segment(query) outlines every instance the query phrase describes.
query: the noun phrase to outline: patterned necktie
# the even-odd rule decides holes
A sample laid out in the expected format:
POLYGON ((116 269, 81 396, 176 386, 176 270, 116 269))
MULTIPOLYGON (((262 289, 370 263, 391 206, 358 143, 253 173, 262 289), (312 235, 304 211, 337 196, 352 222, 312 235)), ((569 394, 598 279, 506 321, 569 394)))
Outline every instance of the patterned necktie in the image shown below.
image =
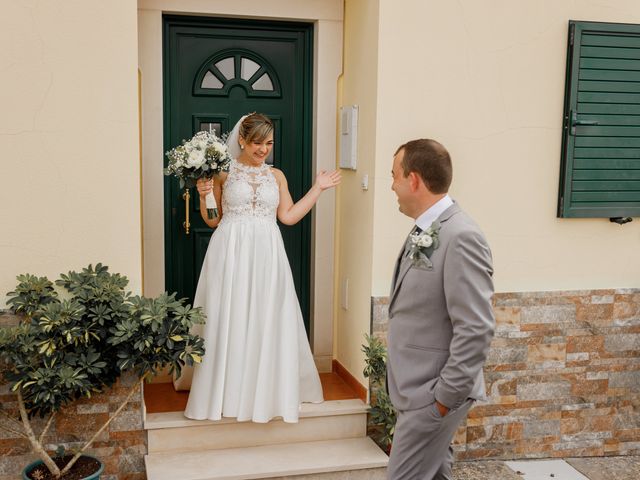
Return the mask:
POLYGON ((409 254, 410 250, 411 242, 411 235, 419 234, 423 231, 422 230, 418 225, 415 225, 408 236, 406 241, 404 250, 403 257, 405 257, 409 254))

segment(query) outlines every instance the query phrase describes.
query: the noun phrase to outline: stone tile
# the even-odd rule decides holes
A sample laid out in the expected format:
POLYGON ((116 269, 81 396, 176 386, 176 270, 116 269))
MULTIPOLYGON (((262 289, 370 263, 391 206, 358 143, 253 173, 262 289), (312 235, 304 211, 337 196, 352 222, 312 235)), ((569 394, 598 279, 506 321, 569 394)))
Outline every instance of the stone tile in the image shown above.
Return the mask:
POLYGON ((604 352, 604 345, 605 337, 602 335, 592 335, 590 336, 571 336, 567 338, 567 344, 566 348, 567 353, 588 352, 590 353, 595 352, 604 352))
POLYGON ((110 427, 109 427, 111 431, 130 431, 143 430, 143 424, 142 415, 141 411, 135 411, 131 412, 123 411, 111 422, 110 427))
POLYGON ((496 321, 496 331, 515 331, 519 330, 521 319, 521 311, 520 307, 494 307, 494 313, 496 321))
POLYGON ((527 361, 531 363, 546 362, 558 362, 563 363, 566 359, 566 343, 554 343, 550 344, 546 344, 528 345, 527 361))
POLYGON ((613 303, 616 297, 612 294, 606 295, 600 294, 598 295, 592 295, 591 298, 591 303, 594 304, 606 304, 613 303))
POLYGON ((12 314, 9 310, 0 310, 0 327, 10 327, 18 325, 22 321, 23 317, 12 314))
POLYGON ((590 305, 579 305, 576 309, 576 321, 581 322, 585 322, 591 324, 610 324, 613 316, 613 304, 592 304, 590 305))
POLYGON ((535 421, 525 422, 523 425, 522 437, 526 439, 536 437, 552 437, 550 436, 559 437, 560 435, 560 421, 535 421))
POLYGON ((119 456, 118 465, 118 473, 131 473, 144 472, 145 468, 143 455, 137 454, 123 454, 119 456))
POLYGON ((77 413, 80 414, 109 413, 109 405, 106 403, 101 403, 99 404, 82 404, 77 406, 77 413))
POLYGON ((571 385, 569 382, 541 382, 539 383, 519 383, 517 387, 517 392, 518 400, 542 400, 559 399, 567 397, 570 393, 571 385))
POLYGON ((604 341, 604 347, 607 352, 617 352, 631 350, 636 350, 640 351, 640 334, 615 334, 613 335, 606 335, 604 341))
POLYGON ((636 392, 640 392, 640 371, 628 371, 624 372, 612 372, 609 377, 609 386, 612 388, 627 388, 631 391, 636 392))
POLYGON ((491 348, 487 357, 486 365, 491 365, 514 364, 525 362, 527 361, 528 351, 527 346, 523 345, 521 346, 497 347, 491 348))
POLYGON ((623 301, 616 301, 613 306, 612 316, 614 320, 621 320, 636 319, 640 317, 640 302, 636 301, 635 302, 623 301))
POLYGON ((576 396, 581 396, 599 394, 606 394, 608 390, 609 384, 608 379, 602 380, 595 380, 589 381, 585 380, 576 382, 572 384, 571 393, 576 396))
POLYGON ((570 323, 574 321, 576 316, 576 309, 575 305, 552 305, 548 306, 535 306, 522 308, 521 315, 522 324, 547 324, 551 323, 555 324, 560 323, 570 323))

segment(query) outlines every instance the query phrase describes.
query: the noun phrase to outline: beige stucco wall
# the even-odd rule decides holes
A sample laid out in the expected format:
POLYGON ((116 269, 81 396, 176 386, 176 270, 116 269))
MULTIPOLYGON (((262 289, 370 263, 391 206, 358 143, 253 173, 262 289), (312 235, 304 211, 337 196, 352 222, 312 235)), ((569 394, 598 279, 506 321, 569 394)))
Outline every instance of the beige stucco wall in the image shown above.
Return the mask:
POLYGON ((0 139, 2 187, 0 191, 0 309, 4 304, 4 294, 15 286, 15 275, 26 272, 57 278, 59 273, 101 261, 129 277, 131 289, 137 293, 141 290, 140 174, 138 124, 136 3, 129 1, 106 2, 98 0, 4 2, 0 25, 0 106, 0 139))
POLYGON ((363 334, 369 331, 373 254, 374 190, 363 191, 359 185, 364 174, 373 175, 375 169, 377 125, 377 90, 378 64, 377 57, 379 13, 377 3, 366 0, 345 0, 345 38, 343 78, 341 85, 341 105, 359 105, 358 132, 358 171, 342 170, 342 182, 338 194, 338 266, 337 270, 338 290, 336 301, 336 358, 353 375, 364 383, 362 371, 364 365, 360 347, 364 340, 363 334), (347 309, 343 308, 344 288, 348 280, 347 309))
POLYGON ((595 3, 566 0, 489 1, 381 0, 377 102, 375 198, 373 264, 371 295, 387 295, 395 256, 412 223, 397 212, 395 197, 390 190, 389 166, 394 149, 405 140, 427 136, 441 141, 451 152, 454 164, 453 196, 479 223, 487 235, 494 254, 496 291, 533 291, 635 287, 640 284, 640 218, 622 227, 603 219, 556 219, 568 20, 640 23, 640 3, 632 0, 603 0, 595 3))
POLYGON ((631 0, 605 0, 595 3, 569 0, 475 1, 448 2, 433 0, 345 0, 345 62, 341 105, 358 104, 360 108, 358 170, 346 171, 338 199, 338 253, 336 313, 336 357, 362 382, 362 358, 356 347, 361 343, 361 332, 369 330, 370 296, 387 296, 395 258, 413 222, 399 213, 390 178, 392 156, 397 146, 412 138, 429 137, 441 141, 451 152, 454 164, 454 181, 450 193, 476 219, 486 233, 494 253, 496 291, 509 292, 637 287, 640 283, 640 219, 621 227, 603 219, 556 219, 568 20, 640 23, 640 4, 631 0), (349 305, 346 311, 339 306, 344 279, 349 278, 349 305), (364 174, 369 174, 370 189, 363 193, 358 185, 364 174))

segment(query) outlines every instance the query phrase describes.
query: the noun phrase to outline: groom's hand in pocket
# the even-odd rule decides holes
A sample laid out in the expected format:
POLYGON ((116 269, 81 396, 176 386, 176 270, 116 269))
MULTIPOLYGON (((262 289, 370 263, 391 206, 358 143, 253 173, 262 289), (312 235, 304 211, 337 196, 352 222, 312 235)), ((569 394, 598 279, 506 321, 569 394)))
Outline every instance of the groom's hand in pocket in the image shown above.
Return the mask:
POLYGON ((441 416, 441 417, 445 417, 449 411, 450 409, 436 400, 436 406, 441 416))

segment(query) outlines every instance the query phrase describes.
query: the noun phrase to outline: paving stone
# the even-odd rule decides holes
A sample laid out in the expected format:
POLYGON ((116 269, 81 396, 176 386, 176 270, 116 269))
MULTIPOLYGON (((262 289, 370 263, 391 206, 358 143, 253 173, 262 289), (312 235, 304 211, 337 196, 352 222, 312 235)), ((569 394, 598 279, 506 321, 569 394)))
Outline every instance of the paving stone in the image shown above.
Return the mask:
POLYGON ((455 462, 453 466, 453 480, 522 480, 522 477, 518 475, 501 461, 472 461, 470 462, 455 462))
POLYGON ((640 477, 640 456, 629 456, 623 457, 617 456, 614 457, 569 458, 565 460, 573 467, 591 480, 638 480, 640 477))

